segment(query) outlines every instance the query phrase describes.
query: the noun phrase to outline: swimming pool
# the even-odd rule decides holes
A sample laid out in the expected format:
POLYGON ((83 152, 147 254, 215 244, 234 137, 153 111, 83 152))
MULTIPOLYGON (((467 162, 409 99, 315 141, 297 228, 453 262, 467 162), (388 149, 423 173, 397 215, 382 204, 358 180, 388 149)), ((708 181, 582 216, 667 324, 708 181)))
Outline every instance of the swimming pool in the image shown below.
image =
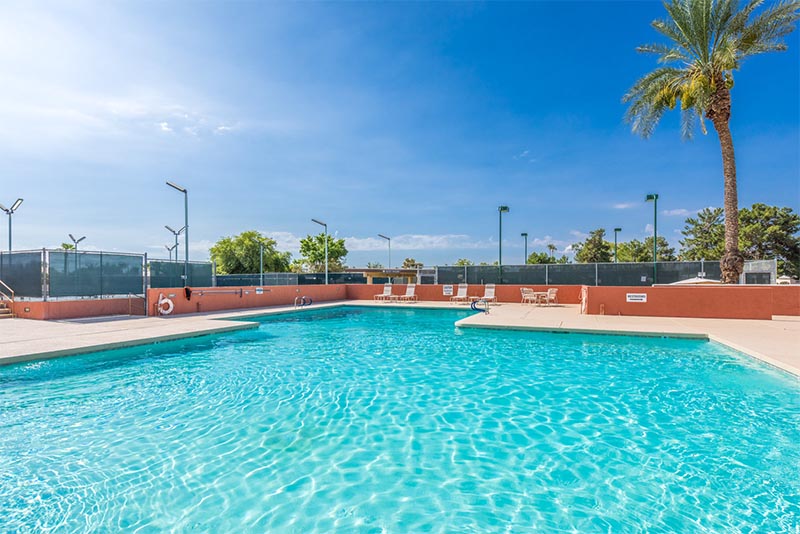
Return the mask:
POLYGON ((800 526, 800 383, 794 378, 713 343, 691 340, 458 329, 452 323, 467 314, 461 311, 343 307, 262 318, 259 329, 0 368, 0 526, 9 532, 211 532, 350 533, 614 531, 689 532, 795 532, 800 526))

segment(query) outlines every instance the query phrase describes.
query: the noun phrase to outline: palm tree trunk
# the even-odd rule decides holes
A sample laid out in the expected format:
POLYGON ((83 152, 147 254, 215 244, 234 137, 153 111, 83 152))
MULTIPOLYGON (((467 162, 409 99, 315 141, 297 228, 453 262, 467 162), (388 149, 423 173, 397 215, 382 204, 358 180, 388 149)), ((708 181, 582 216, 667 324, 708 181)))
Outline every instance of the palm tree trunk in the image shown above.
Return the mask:
POLYGON ((732 137, 729 126, 730 110, 730 93, 721 77, 717 81, 717 90, 712 98, 712 103, 707 113, 708 118, 712 121, 719 138, 722 156, 724 183, 725 251, 720 261, 722 282, 729 284, 737 283, 743 270, 744 258, 739 249, 739 223, 735 157, 732 137))

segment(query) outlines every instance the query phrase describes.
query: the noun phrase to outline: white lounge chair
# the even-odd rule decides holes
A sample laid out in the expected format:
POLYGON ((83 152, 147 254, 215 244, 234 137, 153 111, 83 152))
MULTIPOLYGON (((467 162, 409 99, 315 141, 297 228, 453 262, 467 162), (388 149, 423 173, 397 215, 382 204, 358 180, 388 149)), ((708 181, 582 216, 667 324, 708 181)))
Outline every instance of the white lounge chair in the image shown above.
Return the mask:
POLYGON ((415 293, 415 288, 416 284, 412 283, 407 285, 405 295, 398 296, 401 302, 417 302, 418 298, 415 293))
POLYGON ((497 303, 497 299, 495 294, 496 288, 496 284, 486 284, 485 289, 484 296, 474 296, 470 297, 470 300, 475 301, 482 300, 486 300, 487 304, 492 302, 497 303))
POLYGON ((458 290, 457 295, 451 296, 450 301, 452 303, 457 303, 461 302, 466 303, 470 300, 467 294, 468 284, 463 283, 458 285, 458 290))
POLYGON ((374 296, 374 301, 389 301, 393 298, 392 291, 392 284, 388 283, 384 285, 384 290, 382 294, 378 294, 374 296))

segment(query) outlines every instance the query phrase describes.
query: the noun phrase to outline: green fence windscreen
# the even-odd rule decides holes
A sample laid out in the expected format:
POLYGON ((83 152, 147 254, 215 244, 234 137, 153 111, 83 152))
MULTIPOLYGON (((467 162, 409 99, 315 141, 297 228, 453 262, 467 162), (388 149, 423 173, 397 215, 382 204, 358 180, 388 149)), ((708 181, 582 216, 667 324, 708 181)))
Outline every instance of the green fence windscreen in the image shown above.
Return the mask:
POLYGON ((48 274, 49 282, 49 296, 54 297, 75 297, 138 294, 143 292, 142 274, 143 257, 138 255, 125 255, 96 252, 70 251, 50 251, 49 256, 48 274))
POLYGON ((188 283, 184 284, 183 277, 185 265, 183 262, 175 262, 156 260, 149 261, 150 275, 150 288, 159 288, 182 287, 186 285, 192 287, 211 287, 213 279, 213 267, 211 263, 189 263, 188 283))
POLYGON ((17 297, 42 298, 42 272, 43 252, 37 251, 35 252, 0 252, 0 279, 12 289, 17 297))

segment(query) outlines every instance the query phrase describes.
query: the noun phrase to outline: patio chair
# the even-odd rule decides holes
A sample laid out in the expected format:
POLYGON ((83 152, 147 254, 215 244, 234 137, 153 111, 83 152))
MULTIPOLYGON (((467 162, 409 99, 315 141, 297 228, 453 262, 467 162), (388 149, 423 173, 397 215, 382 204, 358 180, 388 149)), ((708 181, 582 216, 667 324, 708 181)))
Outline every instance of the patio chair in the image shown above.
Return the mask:
POLYGON ((493 302, 497 304, 497 299, 495 293, 496 288, 496 284, 491 283, 485 285, 485 289, 484 296, 474 296, 470 297, 470 300, 475 301, 481 300, 485 300, 488 304, 493 302))
POLYGON ((411 283, 407 285, 405 295, 398 296, 401 302, 415 302, 419 299, 415 293, 415 288, 416 284, 411 283))
POLYGON ((392 293, 392 284, 386 283, 384 286, 384 290, 382 294, 378 294, 374 296, 374 301, 382 301, 386 302, 391 300, 393 296, 392 293))
POLYGON ((458 284, 458 290, 457 295, 451 296, 450 301, 452 303, 459 303, 461 302, 466 303, 469 301, 469 297, 467 295, 468 284, 464 283, 458 284))
POLYGON ((544 302, 548 305, 551 303, 558 304, 558 299, 557 295, 558 291, 558 288, 548 288, 547 293, 546 302, 544 302))
POLYGON ((524 287, 520 288, 521 294, 521 304, 527 304, 525 303, 531 304, 535 303, 536 299, 535 293, 532 288, 524 287))

